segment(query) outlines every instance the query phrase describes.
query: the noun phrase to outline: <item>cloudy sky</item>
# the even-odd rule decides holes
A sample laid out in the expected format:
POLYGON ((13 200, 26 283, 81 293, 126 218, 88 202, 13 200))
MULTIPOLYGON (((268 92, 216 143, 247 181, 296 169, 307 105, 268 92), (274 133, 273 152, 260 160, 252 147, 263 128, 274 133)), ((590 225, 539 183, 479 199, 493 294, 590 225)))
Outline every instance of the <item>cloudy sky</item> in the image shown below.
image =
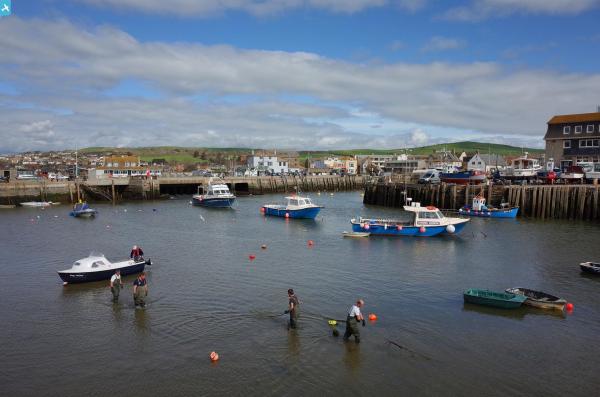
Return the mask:
POLYGON ((600 0, 219 0, 12 0, 12 15, 0 18, 0 152, 99 146, 147 146, 164 145, 314 149, 345 148, 398 148, 449 141, 472 140, 542 147, 547 120, 554 114, 594 112, 600 103, 600 0))

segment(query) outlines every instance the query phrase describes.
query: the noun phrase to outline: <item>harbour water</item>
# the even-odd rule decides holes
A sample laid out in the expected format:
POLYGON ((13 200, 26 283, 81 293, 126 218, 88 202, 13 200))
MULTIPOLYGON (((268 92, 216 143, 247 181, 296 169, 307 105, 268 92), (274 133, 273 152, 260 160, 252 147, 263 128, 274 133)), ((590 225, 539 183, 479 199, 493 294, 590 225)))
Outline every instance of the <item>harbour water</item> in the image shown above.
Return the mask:
POLYGON ((600 387, 597 339, 600 334, 600 279, 581 275, 577 263, 588 260, 600 261, 598 224, 563 221, 473 219, 461 235, 429 238, 390 238, 342 239, 341 232, 350 229, 349 218, 357 216, 399 216, 399 209, 364 207, 358 191, 311 197, 325 207, 315 222, 266 217, 259 212, 260 205, 278 200, 281 196, 254 196, 239 198, 234 210, 213 210, 189 206, 189 197, 166 201, 94 205, 100 212, 96 219, 73 219, 65 205, 42 210, 19 208, 0 212, 0 316, 0 395, 106 396, 111 395, 411 395, 505 395, 588 396, 597 394, 600 387), (141 245, 154 264, 148 269, 149 303, 145 311, 133 307, 130 276, 118 304, 113 306, 107 282, 63 286, 56 273, 91 251, 101 251, 111 260, 124 260, 133 244, 141 245), (566 298, 575 305, 572 314, 554 315, 533 308, 508 311, 463 304, 462 291, 469 288, 503 289, 517 286, 537 289, 566 298), (343 319, 350 305, 359 297, 366 301, 365 313, 377 313, 378 320, 361 329, 363 342, 359 345, 333 337, 325 318, 343 319), (302 302, 299 330, 288 332, 285 316, 279 316, 287 306, 287 288, 294 288, 302 302), (211 364, 207 355, 214 350, 220 354, 220 361, 211 364))

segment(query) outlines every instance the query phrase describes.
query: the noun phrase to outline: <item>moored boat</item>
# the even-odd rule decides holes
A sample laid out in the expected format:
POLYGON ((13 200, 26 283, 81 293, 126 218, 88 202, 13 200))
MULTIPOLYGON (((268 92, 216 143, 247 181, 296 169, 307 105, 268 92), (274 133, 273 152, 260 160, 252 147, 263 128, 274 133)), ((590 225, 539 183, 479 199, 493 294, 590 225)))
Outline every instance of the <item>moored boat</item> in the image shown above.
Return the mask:
POLYGON ((354 232, 368 232, 372 235, 411 236, 433 236, 443 234, 453 234, 461 231, 469 220, 464 218, 445 217, 438 208, 432 206, 422 207, 416 201, 409 205, 405 205, 404 210, 410 213, 412 218, 408 220, 380 219, 374 219, 360 218, 351 220, 352 227, 354 232))
POLYGON ((506 309, 512 309, 520 307, 528 297, 511 293, 497 292, 488 290, 476 289, 469 289, 463 292, 464 302, 506 309))
POLYGON ((231 193, 228 186, 223 181, 214 178, 210 178, 207 190, 204 194, 200 194, 200 185, 198 188, 198 193, 192 196, 192 204, 198 206, 218 208, 230 208, 233 204, 236 198, 234 194, 231 193))
POLYGON ((505 204, 498 208, 485 206, 486 199, 480 194, 473 198, 473 202, 472 206, 466 205, 459 209, 459 214, 469 216, 493 218, 516 218, 519 208, 518 206, 509 206, 505 204))
POLYGON ((582 262, 584 263, 580 263, 580 268, 583 272, 591 274, 600 275, 600 263, 588 262, 582 262))
POLYGON ((73 210, 69 213, 70 216, 77 217, 93 217, 97 214, 97 210, 90 208, 88 204, 85 202, 81 202, 74 205, 73 210))
POLYGON ((528 153, 525 153, 525 155, 516 159, 512 160, 511 165, 500 171, 501 178, 511 180, 525 180, 536 179, 538 171, 542 171, 542 167, 538 159, 528 158, 528 153))
POLYGON ((146 265, 151 265, 151 259, 145 260, 142 258, 135 260, 128 260, 112 263, 102 254, 91 253, 88 257, 79 260, 73 263, 72 267, 69 269, 58 271, 60 278, 66 283, 80 283, 97 281, 110 279, 116 270, 120 270, 122 276, 139 273, 143 271, 146 265))
POLYGON ((440 176, 441 181, 446 183, 465 184, 479 184, 485 181, 487 177, 485 173, 477 170, 471 171, 466 171, 447 173, 441 173, 440 176))
POLYGON ((16 205, 12 204, 8 205, 0 205, 0 209, 12 209, 16 208, 16 205))
POLYGON ((343 237, 356 238, 360 238, 369 237, 370 235, 370 233, 364 232, 351 232, 345 231, 342 233, 343 237))
POLYGON ((561 298, 539 291, 529 289, 525 288, 516 287, 514 288, 509 288, 505 290, 508 293, 525 296, 527 298, 524 304, 526 305, 535 307, 543 309, 558 310, 562 311, 567 303, 565 299, 561 298))
POLYGON ((288 218, 315 219, 322 207, 313 203, 310 198, 298 196, 290 196, 285 198, 288 202, 284 205, 268 204, 261 207, 261 211, 266 215, 288 218))
POLYGON ((582 166, 577 165, 575 166, 570 166, 565 169, 560 175, 560 179, 566 183, 572 183, 583 182, 584 178, 586 174, 582 166))
POLYGON ((35 208, 43 208, 48 207, 52 205, 57 205, 61 203, 55 202, 44 202, 34 201, 32 202, 21 202, 20 205, 24 207, 35 208))

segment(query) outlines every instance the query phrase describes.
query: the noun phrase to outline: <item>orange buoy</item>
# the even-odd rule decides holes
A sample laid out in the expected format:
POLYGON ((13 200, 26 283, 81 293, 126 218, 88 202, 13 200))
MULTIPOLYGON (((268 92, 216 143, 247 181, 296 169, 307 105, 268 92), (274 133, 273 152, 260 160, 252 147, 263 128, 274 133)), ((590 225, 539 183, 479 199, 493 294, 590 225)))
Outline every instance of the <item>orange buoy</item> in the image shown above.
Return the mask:
POLYGON ((219 356, 217 352, 212 351, 209 356, 211 361, 214 362, 218 361, 219 360, 219 356))
POLYGON ((566 310, 570 312, 573 310, 574 306, 572 303, 567 303, 566 306, 566 310))
POLYGON ((289 218, 290 217, 289 213, 286 213, 285 216, 285 218, 289 218))
POLYGON ((260 211, 261 213, 265 213, 266 210, 265 207, 260 207, 260 211))
POLYGON ((308 240, 307 245, 310 247, 314 245, 314 241, 312 240, 308 240))
POLYGON ((265 244, 261 245, 261 249, 265 250, 266 248, 267 250, 267 246, 268 245, 265 244))
POLYGON ((377 316, 375 314, 371 313, 368 317, 370 321, 375 321, 377 320, 377 316))
POLYGON ((248 256, 250 261, 252 261, 257 257, 253 254, 251 254, 248 256))

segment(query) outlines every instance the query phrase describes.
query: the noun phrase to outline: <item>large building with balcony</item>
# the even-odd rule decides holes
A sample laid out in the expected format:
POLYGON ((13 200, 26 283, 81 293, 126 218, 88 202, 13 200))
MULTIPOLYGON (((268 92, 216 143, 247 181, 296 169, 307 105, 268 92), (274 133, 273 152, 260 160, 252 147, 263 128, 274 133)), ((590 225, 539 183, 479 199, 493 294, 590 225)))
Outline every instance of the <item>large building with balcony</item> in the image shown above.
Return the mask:
POLYGON ((600 162, 600 111, 593 113, 576 114, 566 115, 558 115, 553 117, 549 120, 546 134, 544 138, 546 146, 546 158, 554 160, 555 165, 564 168, 582 162, 592 162, 596 163, 600 162))

